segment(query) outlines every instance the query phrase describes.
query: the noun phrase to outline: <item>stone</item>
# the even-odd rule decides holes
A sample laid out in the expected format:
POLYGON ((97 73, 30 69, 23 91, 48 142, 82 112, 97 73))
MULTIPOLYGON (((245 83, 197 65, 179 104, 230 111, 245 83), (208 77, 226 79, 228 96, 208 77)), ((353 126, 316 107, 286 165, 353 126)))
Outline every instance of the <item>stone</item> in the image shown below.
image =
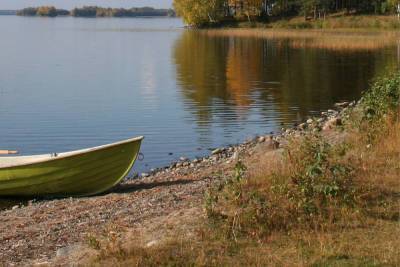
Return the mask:
POLYGON ((180 157, 180 161, 188 161, 188 158, 184 157, 180 157))
POLYGON ((218 161, 219 158, 216 154, 216 156, 214 156, 210 158, 212 162, 213 161, 215 162, 218 161))
POLYGON ((325 124, 322 129, 324 131, 331 129, 336 126, 342 125, 342 120, 339 118, 334 117, 334 118, 329 119, 325 124))
POLYGON ((184 163, 180 162, 176 164, 175 167, 178 168, 182 167, 184 165, 182 164, 184 163))
POLYGON ((266 143, 267 145, 267 149, 274 150, 279 148, 279 142, 273 139, 271 139, 267 142, 266 143))
POLYGON ((148 177, 151 176, 147 173, 143 173, 142 172, 141 177, 145 177, 143 178, 148 177))
POLYGON ((81 245, 72 245, 70 246, 62 247, 56 251, 56 257, 64 257, 68 256, 73 253, 80 250, 84 249, 85 248, 81 245))
POLYGON ((158 241, 156 240, 155 240, 148 242, 146 245, 146 247, 150 247, 154 246, 158 244, 158 241))
POLYGON ((349 102, 345 102, 347 101, 343 102, 335 103, 335 106, 341 108, 343 108, 349 105, 349 102))
POLYGON ((300 125, 299 123, 299 128, 303 130, 307 128, 307 124, 305 123, 301 123, 300 125))
POLYGON ((258 138, 258 142, 261 143, 265 142, 266 138, 263 136, 261 136, 258 138))
POLYGON ((313 119, 309 119, 305 122, 308 124, 312 124, 313 123, 313 119))
POLYGON ((231 156, 232 161, 238 161, 239 159, 239 152, 237 151, 235 151, 232 156, 232 158, 231 156))
POLYGON ((223 149, 221 148, 216 148, 218 149, 214 149, 211 153, 212 155, 216 155, 222 153, 223 151, 223 149))

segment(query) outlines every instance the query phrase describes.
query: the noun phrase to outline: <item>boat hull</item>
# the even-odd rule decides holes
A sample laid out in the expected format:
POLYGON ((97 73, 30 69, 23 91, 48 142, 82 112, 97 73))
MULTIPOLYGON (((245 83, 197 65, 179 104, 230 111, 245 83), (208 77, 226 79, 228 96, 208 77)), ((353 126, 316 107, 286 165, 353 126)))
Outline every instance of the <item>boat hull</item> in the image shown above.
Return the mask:
POLYGON ((55 156, 50 159, 41 161, 36 163, 0 168, 0 196, 64 196, 86 196, 98 194, 108 190, 123 180, 132 167, 139 153, 142 138, 137 138, 118 143, 101 147, 85 150, 75 153, 65 153, 65 156, 55 156))

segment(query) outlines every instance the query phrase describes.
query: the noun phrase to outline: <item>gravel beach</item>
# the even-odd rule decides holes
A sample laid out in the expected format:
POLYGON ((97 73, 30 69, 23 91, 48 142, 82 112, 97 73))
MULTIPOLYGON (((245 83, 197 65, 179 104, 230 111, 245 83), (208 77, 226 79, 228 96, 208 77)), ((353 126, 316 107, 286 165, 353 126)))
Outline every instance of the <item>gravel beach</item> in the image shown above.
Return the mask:
POLYGON ((62 265, 81 261, 96 253, 89 245, 92 236, 105 236, 113 234, 126 240, 135 240, 145 246, 149 246, 158 242, 177 231, 185 231, 189 234, 198 217, 203 217, 203 194, 211 184, 221 178, 221 173, 228 175, 239 158, 256 167, 259 162, 259 158, 267 153, 279 153, 284 145, 288 136, 297 136, 306 131, 322 131, 334 138, 337 134, 331 130, 340 125, 347 109, 356 103, 337 103, 336 109, 323 112, 319 118, 311 118, 305 122, 290 129, 282 129, 280 134, 259 136, 242 144, 224 148, 215 149, 208 157, 190 160, 183 158, 167 167, 155 170, 151 173, 146 173, 133 180, 128 180, 107 193, 95 197, 29 201, 24 205, 19 205, 0 211, 0 265, 10 266, 19 265, 62 265))

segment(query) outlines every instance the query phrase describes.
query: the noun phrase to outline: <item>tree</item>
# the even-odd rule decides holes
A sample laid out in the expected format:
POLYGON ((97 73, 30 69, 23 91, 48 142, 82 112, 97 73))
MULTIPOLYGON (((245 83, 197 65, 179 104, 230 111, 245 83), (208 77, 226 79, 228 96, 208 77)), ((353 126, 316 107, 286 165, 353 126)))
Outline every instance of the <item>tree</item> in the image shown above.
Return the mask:
POLYGON ((57 11, 55 7, 51 6, 42 6, 37 9, 37 11, 36 15, 41 16, 56 17, 57 15, 57 11))
POLYGON ((178 15, 182 17, 185 22, 189 25, 194 26, 199 26, 212 23, 219 22, 224 15, 224 8, 225 0, 174 0, 174 7, 178 15))

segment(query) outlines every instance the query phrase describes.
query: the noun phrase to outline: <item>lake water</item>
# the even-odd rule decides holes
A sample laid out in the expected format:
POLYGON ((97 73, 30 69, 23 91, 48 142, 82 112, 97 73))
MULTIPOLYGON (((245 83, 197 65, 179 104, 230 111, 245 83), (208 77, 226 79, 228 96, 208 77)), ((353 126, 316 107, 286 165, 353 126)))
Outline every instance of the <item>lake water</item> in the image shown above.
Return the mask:
POLYGON ((31 18, 0 15, 0 149, 17 149, 24 155, 68 151, 105 144, 140 135, 146 136, 142 148, 145 159, 136 163, 133 171, 144 172, 151 168, 164 166, 182 156, 191 158, 209 153, 210 148, 241 142, 254 135, 278 131, 283 125, 287 126, 332 107, 335 102, 358 99, 362 90, 368 87, 369 81, 386 68, 397 64, 397 47, 391 47, 370 51, 342 51, 314 48, 294 48, 284 41, 252 38, 228 37, 215 37, 184 29, 180 20, 163 18, 137 19, 31 18))

